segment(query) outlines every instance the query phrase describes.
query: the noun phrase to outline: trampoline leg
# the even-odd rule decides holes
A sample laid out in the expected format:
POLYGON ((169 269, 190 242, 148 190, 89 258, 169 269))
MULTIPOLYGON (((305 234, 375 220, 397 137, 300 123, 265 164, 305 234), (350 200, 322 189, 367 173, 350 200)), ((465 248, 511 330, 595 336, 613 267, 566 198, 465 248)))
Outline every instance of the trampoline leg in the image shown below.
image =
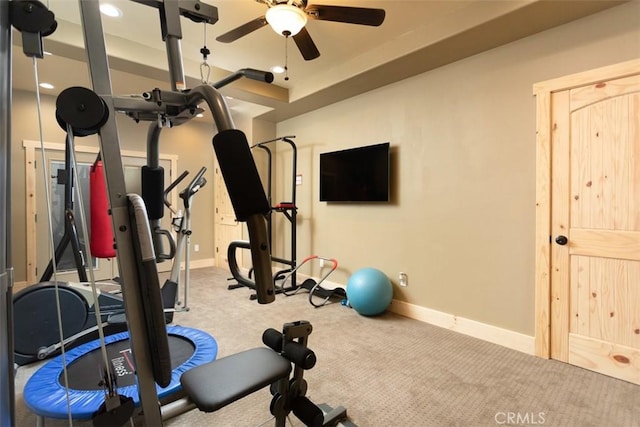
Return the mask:
POLYGON ((40 415, 37 415, 36 422, 36 427, 44 427, 45 423, 44 417, 40 415))

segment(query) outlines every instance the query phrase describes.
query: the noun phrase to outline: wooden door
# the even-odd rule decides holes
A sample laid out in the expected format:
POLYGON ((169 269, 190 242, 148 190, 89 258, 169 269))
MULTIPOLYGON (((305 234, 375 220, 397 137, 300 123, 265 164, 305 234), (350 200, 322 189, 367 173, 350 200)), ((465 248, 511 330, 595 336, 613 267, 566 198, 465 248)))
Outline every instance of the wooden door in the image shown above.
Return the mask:
MULTIPOLYGON (((47 266, 52 259, 52 250, 50 236, 50 225, 53 232, 53 245, 57 246, 62 239, 65 229, 64 185, 60 183, 65 167, 63 152, 51 150, 45 153, 47 165, 48 179, 46 183, 50 197, 51 209, 51 224, 49 223, 45 185, 40 162, 36 161, 32 171, 36 176, 36 187, 34 192, 36 203, 36 243, 37 257, 35 274, 39 277, 44 273, 47 266)), ((88 247, 89 239, 85 237, 82 225, 79 201, 76 197, 76 186, 80 187, 83 197, 85 219, 90 225, 89 206, 89 170, 96 157, 94 153, 77 153, 78 171, 79 182, 74 184, 72 199, 73 203, 74 221, 81 253, 81 257, 85 266, 85 276, 89 278, 88 270, 92 267, 95 280, 108 280, 115 276, 113 259, 101 259, 89 256, 88 247)), ((72 282, 79 282, 80 278, 76 269, 77 265, 74 261, 72 243, 68 242, 63 258, 56 260, 56 276, 59 281, 72 282)), ((47 281, 53 281, 55 277, 51 276, 47 281)), ((41 158, 38 152, 38 161, 41 158)))
POLYGON ((556 79, 554 90, 546 90, 538 101, 545 101, 548 107, 541 107, 538 112, 549 116, 550 174, 549 231, 544 234, 549 237, 549 330, 548 357, 560 360, 640 385, 640 64, 636 61, 631 68, 629 63, 567 78, 565 87, 556 79))
MULTIPOLYGON (((40 163, 42 158, 39 141, 24 141, 27 200, 27 218, 33 218, 26 223, 27 275, 27 284, 36 284, 51 257, 51 248, 48 225, 44 181, 40 163)), ((64 166, 64 144, 45 142, 45 158, 49 177, 47 184, 52 195, 52 203, 57 204, 54 214, 54 229, 60 226, 60 186, 55 178, 58 169, 64 166)), ((127 190, 140 194, 141 186, 140 167, 146 163, 146 153, 124 150, 122 154, 127 190)), ((97 154, 97 147, 76 146, 76 158, 80 165, 80 183, 84 193, 86 217, 88 218, 89 201, 86 175, 97 154)), ((95 280, 108 280, 118 275, 117 264, 114 260, 93 258, 95 280)), ((165 188, 170 183, 179 159, 174 155, 161 154, 159 163, 165 170, 165 188)), ((57 273, 58 280, 75 282, 79 279, 74 269, 69 267, 68 261, 60 267, 57 273)), ((161 227, 172 231, 171 218, 167 213, 161 222, 161 227)), ((170 270, 172 262, 158 263, 158 270, 163 272, 170 270)), ((177 190, 169 197, 173 205, 177 204, 177 190)), ((76 215, 78 232, 81 229, 78 212, 76 215)), ((80 237, 81 245, 84 249, 84 238, 80 237)), ((80 206, 75 204, 77 210, 80 206)), ((89 263, 87 258, 87 269, 89 263)))
MULTIPOLYGON (((216 162, 215 171, 215 213, 214 218, 215 264, 217 267, 228 268, 228 261, 227 252, 229 244, 234 240, 238 240, 242 238, 242 227, 240 223, 236 221, 235 213, 232 205, 221 173, 216 162)), ((238 265, 242 268, 242 251, 238 251, 237 256, 238 265)))

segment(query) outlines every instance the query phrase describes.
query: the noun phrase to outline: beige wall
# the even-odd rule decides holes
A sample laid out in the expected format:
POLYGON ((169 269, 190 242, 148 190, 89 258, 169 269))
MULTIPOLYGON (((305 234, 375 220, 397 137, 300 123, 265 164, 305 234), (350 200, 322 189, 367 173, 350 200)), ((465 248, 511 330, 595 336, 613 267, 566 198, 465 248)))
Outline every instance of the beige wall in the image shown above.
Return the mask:
MULTIPOLYGON (((534 261, 535 115, 532 86, 535 82, 640 56, 640 2, 636 1, 584 19, 289 120, 278 124, 238 117, 236 123, 253 143, 284 135, 297 135, 299 173, 303 174, 303 184, 297 188, 299 212, 298 231, 298 259, 313 253, 337 258, 341 268, 328 279, 343 284, 352 272, 367 265, 383 270, 394 282, 395 298, 414 304, 530 335, 534 329, 533 265, 534 261), (365 205, 330 204, 318 202, 318 156, 322 152, 386 141, 392 142, 393 196, 392 203, 365 205), (401 270, 409 274, 409 287, 397 287, 397 275, 401 270)), ((14 264, 16 281, 24 280, 25 231, 24 139, 38 140, 34 95, 16 91, 13 102, 12 215, 14 264)), ((179 155, 178 169, 196 171, 201 165, 213 169, 212 125, 192 123, 163 132, 160 151, 179 155)), ((192 260, 213 258, 213 185, 208 185, 197 197, 193 218, 193 243, 199 244, 202 252, 193 255, 192 260)), ((122 118, 118 119, 122 148, 145 150, 147 125, 122 118)), ((54 121, 54 98, 43 97, 44 140, 63 143, 65 136, 54 121)), ((286 200, 290 192, 290 153, 285 150, 277 161, 278 186, 273 202, 286 200)), ((287 226, 281 219, 276 225, 276 254, 286 254, 287 226)), ((81 140, 86 146, 91 137, 81 140)))
MULTIPOLYGON (((213 193, 214 186, 213 179, 214 155, 211 141, 215 130, 213 125, 196 121, 171 129, 163 130, 160 139, 160 153, 179 155, 178 174, 185 170, 189 170, 191 174, 187 179, 191 177, 203 166, 209 168, 205 176, 209 183, 194 197, 194 207, 192 213, 192 245, 199 244, 200 252, 192 253, 191 261, 208 260, 214 258, 213 225, 214 200, 213 193)), ((26 227, 25 208, 25 160, 22 140, 39 140, 35 94, 20 91, 16 91, 13 98, 12 157, 12 192, 13 200, 11 220, 13 232, 12 240, 14 269, 16 283, 26 280, 25 262, 26 252, 25 231, 26 227)), ((148 123, 137 124, 123 115, 118 115, 118 124, 121 148, 145 152, 148 123)), ((51 142, 64 143, 65 135, 55 121, 55 98, 48 96, 42 96, 42 111, 44 134, 44 141, 51 142)), ((81 145, 97 146, 98 142, 96 135, 84 138, 76 138, 76 144, 81 145)), ((250 127, 250 118, 236 117, 236 125, 243 128, 250 127)), ((166 210, 165 215, 171 215, 166 210)))
MULTIPOLYGON (((640 2, 636 1, 440 68, 278 124, 277 135, 295 134, 299 149, 298 170, 303 176, 303 185, 298 188, 299 223, 298 234, 298 258, 314 253, 337 258, 341 267, 329 280, 345 284, 353 271, 368 266, 382 270, 393 280, 396 299, 529 335, 534 334, 535 111, 531 85, 542 80, 640 57, 640 2), (393 192, 391 204, 331 204, 318 202, 318 175, 319 153, 387 141, 392 143, 393 192), (397 287, 399 271, 408 273, 409 287, 397 287)), ((288 194, 290 184, 286 152, 279 159, 279 192, 288 194)), ((288 237, 284 233, 278 236, 283 245, 288 237)))

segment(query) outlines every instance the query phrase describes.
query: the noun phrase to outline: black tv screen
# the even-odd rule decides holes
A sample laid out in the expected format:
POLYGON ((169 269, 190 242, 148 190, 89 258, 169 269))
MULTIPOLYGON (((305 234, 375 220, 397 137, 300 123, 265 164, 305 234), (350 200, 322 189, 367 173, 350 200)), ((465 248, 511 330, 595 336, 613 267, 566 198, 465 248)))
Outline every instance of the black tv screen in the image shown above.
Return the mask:
POLYGON ((390 200, 390 142, 319 154, 320 155, 320 201, 335 202, 385 202, 390 200))

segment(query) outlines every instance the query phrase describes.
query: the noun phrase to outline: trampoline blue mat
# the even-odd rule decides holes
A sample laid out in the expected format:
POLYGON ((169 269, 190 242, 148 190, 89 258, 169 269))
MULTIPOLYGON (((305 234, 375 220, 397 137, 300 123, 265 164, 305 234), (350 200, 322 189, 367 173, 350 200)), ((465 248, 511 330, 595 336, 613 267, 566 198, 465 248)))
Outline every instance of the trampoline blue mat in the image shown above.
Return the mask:
MULTIPOLYGON (((23 396, 26 406, 34 413, 41 416, 51 418, 67 419, 70 412, 73 419, 81 420, 90 419, 104 401, 104 390, 98 387, 100 367, 99 363, 95 365, 95 381, 88 381, 92 385, 88 387, 73 386, 75 379, 68 379, 71 386, 68 391, 69 404, 67 404, 67 390, 64 386, 63 371, 63 359, 61 355, 43 365, 27 382, 24 389, 23 396), (86 389, 95 386, 95 389, 86 389)), ((190 344, 192 351, 178 366, 173 366, 171 381, 167 387, 162 388, 157 386, 158 398, 163 399, 181 390, 180 377, 186 371, 196 366, 215 360, 218 348, 216 340, 209 334, 200 330, 179 326, 168 326, 167 331, 173 361, 173 342, 179 340, 190 344)), ((72 349, 65 352, 67 366, 71 369, 73 364, 82 364, 90 352, 100 355, 100 340, 95 340, 72 349)), ((129 336, 128 331, 105 337, 106 344, 117 345, 127 347, 129 336)), ((135 406, 139 405, 137 385, 118 386, 119 394, 133 398, 135 406)), ((130 360, 124 352, 123 363, 114 363, 117 375, 122 375, 128 370, 133 376, 133 368, 126 368, 130 360)))

